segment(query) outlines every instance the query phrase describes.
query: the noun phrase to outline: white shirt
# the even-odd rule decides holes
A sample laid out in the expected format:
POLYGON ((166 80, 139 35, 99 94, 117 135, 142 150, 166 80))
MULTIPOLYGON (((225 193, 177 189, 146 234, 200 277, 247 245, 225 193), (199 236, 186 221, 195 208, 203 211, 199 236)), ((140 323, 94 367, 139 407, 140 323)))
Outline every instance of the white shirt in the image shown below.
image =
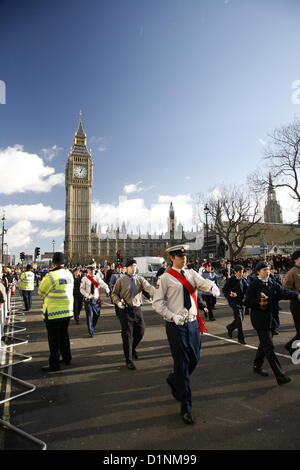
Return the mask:
MULTIPOLYGON (((155 311, 161 315, 167 321, 172 321, 172 315, 175 314, 185 317, 186 313, 184 302, 183 285, 174 277, 166 272, 158 279, 154 294, 152 305, 155 311)), ((197 272, 192 269, 183 269, 184 275, 193 287, 208 291, 216 284, 209 280, 202 278, 197 272)), ((189 310, 189 320, 193 320, 196 319, 197 311, 193 298, 191 296, 191 307, 189 310)), ((181 270, 173 268, 180 273, 181 270)))
MULTIPOLYGON (((91 289, 92 283, 86 276, 82 279, 80 287, 80 291, 84 298, 89 299, 98 299, 99 297, 99 293, 98 288, 94 287, 94 294, 91 294, 91 289)), ((100 286, 106 290, 106 294, 110 292, 108 285, 102 280, 99 274, 97 274, 93 276, 93 278, 100 286)))

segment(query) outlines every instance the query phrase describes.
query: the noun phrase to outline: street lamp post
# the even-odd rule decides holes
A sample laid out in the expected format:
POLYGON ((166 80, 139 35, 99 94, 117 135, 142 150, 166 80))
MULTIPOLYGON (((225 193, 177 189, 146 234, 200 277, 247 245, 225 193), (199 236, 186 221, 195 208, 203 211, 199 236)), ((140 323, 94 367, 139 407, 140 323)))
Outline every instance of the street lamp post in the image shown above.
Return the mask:
POLYGON ((52 240, 53 248, 53 255, 55 251, 55 240, 52 240))
POLYGON ((3 209, 3 216, 1 220, 2 220, 2 232, 1 249, 1 262, 3 265, 4 259, 4 237, 7 231, 5 228, 5 212, 3 209))
POLYGON ((205 258, 208 259, 208 217, 209 209, 207 203, 206 203, 204 208, 205 220, 205 230, 206 228, 205 235, 205 251, 204 249, 205 258))

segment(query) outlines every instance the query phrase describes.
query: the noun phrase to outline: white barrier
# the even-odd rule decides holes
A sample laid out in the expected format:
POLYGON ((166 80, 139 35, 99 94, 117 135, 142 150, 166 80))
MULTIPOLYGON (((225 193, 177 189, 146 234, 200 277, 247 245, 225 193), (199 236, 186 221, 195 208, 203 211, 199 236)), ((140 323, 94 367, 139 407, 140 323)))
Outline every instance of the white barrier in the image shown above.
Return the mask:
MULTIPOLYGON (((8 293, 6 302, 0 306, 0 336, 1 340, 0 353, 0 369, 7 368, 11 368, 13 365, 31 360, 32 356, 28 356, 18 353, 14 352, 10 349, 18 345, 27 343, 29 339, 17 338, 14 335, 14 331, 25 331, 26 328, 15 327, 16 316, 25 316, 23 312, 17 312, 24 305, 20 296, 11 296, 10 290, 8 293), (9 351, 9 362, 5 364, 4 357, 8 349, 9 351), (14 359, 11 359, 12 355, 14 359)), ((0 405, 8 402, 19 397, 30 393, 36 390, 36 386, 22 380, 11 375, 0 371, 1 378, 9 382, 16 382, 27 390, 13 395, 9 394, 9 396, 0 401, 0 405)), ((39 446, 42 451, 47 449, 46 443, 16 427, 6 420, 0 419, 0 425, 17 433, 39 446)))

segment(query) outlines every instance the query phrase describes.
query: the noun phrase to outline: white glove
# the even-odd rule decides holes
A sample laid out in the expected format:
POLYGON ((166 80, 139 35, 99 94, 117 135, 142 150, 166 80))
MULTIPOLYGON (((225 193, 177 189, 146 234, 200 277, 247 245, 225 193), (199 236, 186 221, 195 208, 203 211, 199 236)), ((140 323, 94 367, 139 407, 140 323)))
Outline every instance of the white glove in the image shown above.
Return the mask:
POLYGON ((184 323, 184 319, 180 316, 182 315, 173 314, 172 317, 173 322, 178 326, 179 325, 183 325, 184 323))
POLYGON ((110 293, 110 289, 107 289, 106 292, 109 296, 110 293))
POLYGON ((184 319, 182 320, 186 320, 188 318, 189 314, 188 310, 185 308, 184 308, 180 316, 184 319))
POLYGON ((124 300, 121 300, 121 301, 117 303, 118 308, 123 309, 121 310, 125 309, 125 305, 124 300))
POLYGON ((220 291, 218 287, 219 286, 214 285, 211 290, 213 296, 218 297, 220 296, 220 291))

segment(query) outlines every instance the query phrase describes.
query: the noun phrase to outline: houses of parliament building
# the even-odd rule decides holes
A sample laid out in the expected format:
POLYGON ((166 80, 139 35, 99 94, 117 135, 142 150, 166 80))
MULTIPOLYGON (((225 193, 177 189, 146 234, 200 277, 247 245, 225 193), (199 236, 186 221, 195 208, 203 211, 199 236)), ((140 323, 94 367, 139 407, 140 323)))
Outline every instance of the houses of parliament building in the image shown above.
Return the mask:
POLYGON ((110 227, 102 234, 100 227, 101 222, 92 224, 91 216, 93 174, 93 163, 92 156, 87 147, 87 139, 84 131, 81 112, 79 123, 67 161, 65 175, 66 199, 65 233, 64 250, 67 263, 73 265, 90 263, 93 258, 98 264, 107 261, 114 261, 118 258, 124 262, 130 258, 141 256, 163 256, 166 247, 186 242, 195 253, 200 250, 203 242, 203 232, 197 231, 186 232, 181 224, 176 222, 175 211, 172 202, 170 203, 169 212, 166 216, 168 224, 167 232, 163 234, 137 234, 127 233, 125 223, 120 227, 110 227))

